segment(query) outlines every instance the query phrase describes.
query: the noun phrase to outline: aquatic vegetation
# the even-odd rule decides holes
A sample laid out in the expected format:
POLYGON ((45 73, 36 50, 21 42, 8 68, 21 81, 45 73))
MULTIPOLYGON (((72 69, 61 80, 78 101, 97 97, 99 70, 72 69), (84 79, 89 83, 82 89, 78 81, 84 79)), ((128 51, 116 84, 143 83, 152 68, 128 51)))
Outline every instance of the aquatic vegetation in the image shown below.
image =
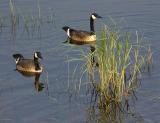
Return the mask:
POLYGON ((16 31, 16 27, 18 26, 19 22, 19 16, 17 12, 16 11, 15 5, 14 4, 12 0, 10 0, 9 3, 10 10, 11 18, 11 32, 14 34, 16 31))
POLYGON ((153 63, 153 55, 150 44, 147 49, 147 52, 145 56, 145 70, 148 70, 146 71, 151 72, 153 65, 152 67, 153 63))
POLYGON ((99 44, 96 46, 96 50, 92 53, 90 57, 94 57, 97 59, 98 67, 99 68, 94 68, 92 64, 92 60, 90 63, 88 59, 87 61, 87 70, 92 79, 92 83, 97 95, 98 103, 99 107, 102 108, 107 111, 107 112, 113 109, 110 107, 112 103, 119 105, 124 101, 124 102, 128 101, 129 95, 133 92, 134 92, 138 84, 139 78, 141 74, 141 68, 144 62, 144 59, 142 55, 140 55, 140 48, 142 48, 139 42, 138 38, 137 37, 136 45, 131 45, 129 34, 127 33, 123 36, 117 35, 114 31, 110 31, 106 26, 101 33, 101 39, 100 37, 99 44), (99 75, 97 80, 96 81, 95 74, 99 75))
MULTIPOLYGON (((10 23, 4 23, 4 18, 3 13, 4 12, 0 11, 0 30, 2 31, 3 28, 1 27, 10 27, 11 29, 11 33, 14 38, 19 30, 20 32, 24 32, 28 34, 28 36, 32 36, 33 37, 36 33, 36 35, 41 36, 41 29, 44 24, 55 24, 55 15, 53 11, 54 10, 49 9, 49 11, 47 15, 43 15, 41 11, 40 5, 41 4, 37 3, 37 13, 33 14, 32 12, 25 13, 21 11, 17 6, 16 8, 16 4, 13 0, 9 0, 10 17, 10 23)), ((7 20, 6 22, 8 22, 7 20)))
MULTIPOLYGON (((99 112, 103 112, 106 115, 118 115, 118 111, 120 112, 124 112, 129 109, 129 103, 130 95, 134 96, 136 100, 135 92, 140 83, 142 68, 145 65, 146 59, 143 53, 139 51, 146 50, 144 46, 142 44, 142 38, 139 38, 138 33, 136 33, 136 41, 131 41, 130 34, 128 33, 123 34, 121 33, 117 33, 115 29, 114 31, 105 25, 102 30, 100 38, 97 41, 97 43, 94 48, 91 49, 91 52, 83 52, 83 50, 80 50, 81 56, 80 54, 79 60, 83 61, 84 64, 82 65, 81 70, 81 76, 85 76, 87 74, 87 78, 89 82, 85 85, 88 86, 91 90, 91 102, 95 101, 98 106, 99 112), (112 110, 115 109, 114 111, 112 110)), ((147 64, 151 63, 152 54, 150 49, 149 51, 148 49, 148 59, 147 64)), ((80 81, 78 86, 80 90, 83 81, 80 76, 80 81)))

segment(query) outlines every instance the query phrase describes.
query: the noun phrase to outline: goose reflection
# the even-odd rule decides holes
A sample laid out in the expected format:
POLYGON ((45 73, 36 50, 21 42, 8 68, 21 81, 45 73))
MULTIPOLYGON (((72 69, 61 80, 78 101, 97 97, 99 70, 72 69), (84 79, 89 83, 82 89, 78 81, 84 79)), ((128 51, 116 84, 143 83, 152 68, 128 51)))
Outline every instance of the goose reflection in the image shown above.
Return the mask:
POLYGON ((95 46, 96 42, 97 41, 87 42, 80 40, 79 41, 71 39, 72 38, 67 38, 66 41, 62 42, 64 43, 68 43, 78 45, 82 45, 89 44, 93 45, 94 44, 95 46))
MULTIPOLYGON (((91 53, 91 54, 94 54, 94 53, 96 49, 96 41, 94 42, 95 41, 89 42, 79 41, 71 39, 72 38, 67 38, 66 41, 62 42, 65 43, 67 43, 77 45, 89 45, 91 53)), ((96 67, 100 66, 98 64, 98 62, 96 62, 95 57, 96 56, 92 55, 91 58, 92 65, 95 65, 96 67)))
POLYGON ((17 71, 22 75, 26 77, 34 77, 34 85, 37 92, 38 90, 38 92, 43 90, 44 88, 44 84, 40 82, 40 79, 39 81, 41 74, 33 73, 20 71, 16 70, 17 71))

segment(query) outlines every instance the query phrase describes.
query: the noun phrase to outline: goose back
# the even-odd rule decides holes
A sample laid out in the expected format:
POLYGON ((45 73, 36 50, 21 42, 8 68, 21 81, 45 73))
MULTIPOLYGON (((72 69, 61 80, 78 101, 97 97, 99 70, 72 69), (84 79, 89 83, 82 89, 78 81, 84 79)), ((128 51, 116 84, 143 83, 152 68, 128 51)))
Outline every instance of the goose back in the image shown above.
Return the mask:
POLYGON ((88 42, 92 42, 96 41, 96 35, 92 32, 85 31, 81 30, 78 30, 70 29, 70 37, 69 38, 73 39, 71 40, 80 41, 88 42))
POLYGON ((27 72, 40 73, 42 72, 42 66, 39 67, 39 69, 36 69, 35 62, 33 59, 25 59, 21 60, 17 63, 16 68, 17 70, 27 72))

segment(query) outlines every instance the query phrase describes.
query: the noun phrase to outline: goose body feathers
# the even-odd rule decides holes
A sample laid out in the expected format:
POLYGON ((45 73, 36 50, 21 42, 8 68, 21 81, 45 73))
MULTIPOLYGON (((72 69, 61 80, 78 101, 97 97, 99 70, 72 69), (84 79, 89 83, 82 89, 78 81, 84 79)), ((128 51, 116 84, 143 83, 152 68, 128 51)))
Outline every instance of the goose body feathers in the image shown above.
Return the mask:
POLYGON ((43 68, 39 61, 40 57, 42 59, 41 53, 39 52, 35 52, 34 54, 34 58, 32 59, 26 59, 22 56, 24 55, 18 54, 13 54, 13 56, 16 62, 16 70, 23 72, 39 73, 41 73, 43 69, 43 68))
POLYGON ((36 69, 35 63, 33 59, 22 59, 24 60, 20 60, 16 65, 16 69, 20 71, 27 72, 40 73, 41 73, 43 69, 41 65, 40 68, 36 69))
POLYGON ((83 30, 78 30, 72 29, 69 27, 65 27, 68 28, 69 32, 67 33, 68 37, 75 41, 83 41, 86 42, 84 41, 89 42, 96 41, 96 35, 92 32, 85 31, 83 30))

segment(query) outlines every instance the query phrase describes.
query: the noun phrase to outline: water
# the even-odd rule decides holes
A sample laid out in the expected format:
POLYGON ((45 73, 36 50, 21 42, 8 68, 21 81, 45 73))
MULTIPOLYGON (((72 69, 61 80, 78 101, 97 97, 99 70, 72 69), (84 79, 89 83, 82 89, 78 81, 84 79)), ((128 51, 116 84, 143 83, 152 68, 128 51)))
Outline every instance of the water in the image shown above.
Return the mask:
MULTIPOLYGON (((138 99, 135 103, 134 110, 135 116, 127 118, 126 122, 151 123, 156 123, 160 122, 160 88, 159 90, 160 82, 159 68, 160 66, 159 62, 160 56, 159 50, 160 28, 160 18, 159 14, 160 8, 160 0, 143 0, 139 1, 135 0, 99 0, 86 1, 68 0, 69 1, 61 0, 57 1, 53 0, 34 0, 14 0, 14 2, 18 12, 25 14, 38 16, 38 2, 41 9, 41 15, 47 18, 47 14, 54 14, 54 23, 45 23, 41 25, 41 33, 35 32, 33 34, 29 34, 24 30, 24 26, 20 21, 20 25, 17 30, 16 35, 11 33, 11 28, 9 6, 9 0, 0 0, 0 10, 5 18, 4 23, 5 24, 0 35, 0 58, 1 56, 0 65, 0 122, 7 123, 33 123, 37 122, 42 123, 80 123, 89 122, 88 106, 89 106, 87 98, 84 91, 76 98, 69 98, 69 94, 67 93, 68 81, 68 69, 67 56, 72 56, 76 52, 71 52, 71 48, 67 48, 62 44, 66 39, 66 35, 61 28, 66 25, 82 29, 89 30, 89 21, 88 17, 89 13, 94 11, 103 16, 103 20, 96 20, 96 30, 99 31, 103 23, 110 24, 110 20, 111 16, 125 31, 130 31, 134 36, 136 31, 141 35, 142 35, 146 43, 144 44, 151 44, 153 50, 154 66, 151 76, 147 74, 143 76, 140 88, 138 89, 137 96, 138 99), (26 57, 32 57, 34 51, 41 51, 44 58, 43 63, 48 73, 44 72, 40 78, 40 82, 45 83, 45 87, 42 92, 37 92, 34 83, 34 77, 25 77, 15 71, 15 64, 11 54, 16 53, 21 53, 26 57), (46 76, 48 75, 49 96, 46 86, 46 76)), ((70 69, 74 68, 76 64, 70 64, 70 69)))

